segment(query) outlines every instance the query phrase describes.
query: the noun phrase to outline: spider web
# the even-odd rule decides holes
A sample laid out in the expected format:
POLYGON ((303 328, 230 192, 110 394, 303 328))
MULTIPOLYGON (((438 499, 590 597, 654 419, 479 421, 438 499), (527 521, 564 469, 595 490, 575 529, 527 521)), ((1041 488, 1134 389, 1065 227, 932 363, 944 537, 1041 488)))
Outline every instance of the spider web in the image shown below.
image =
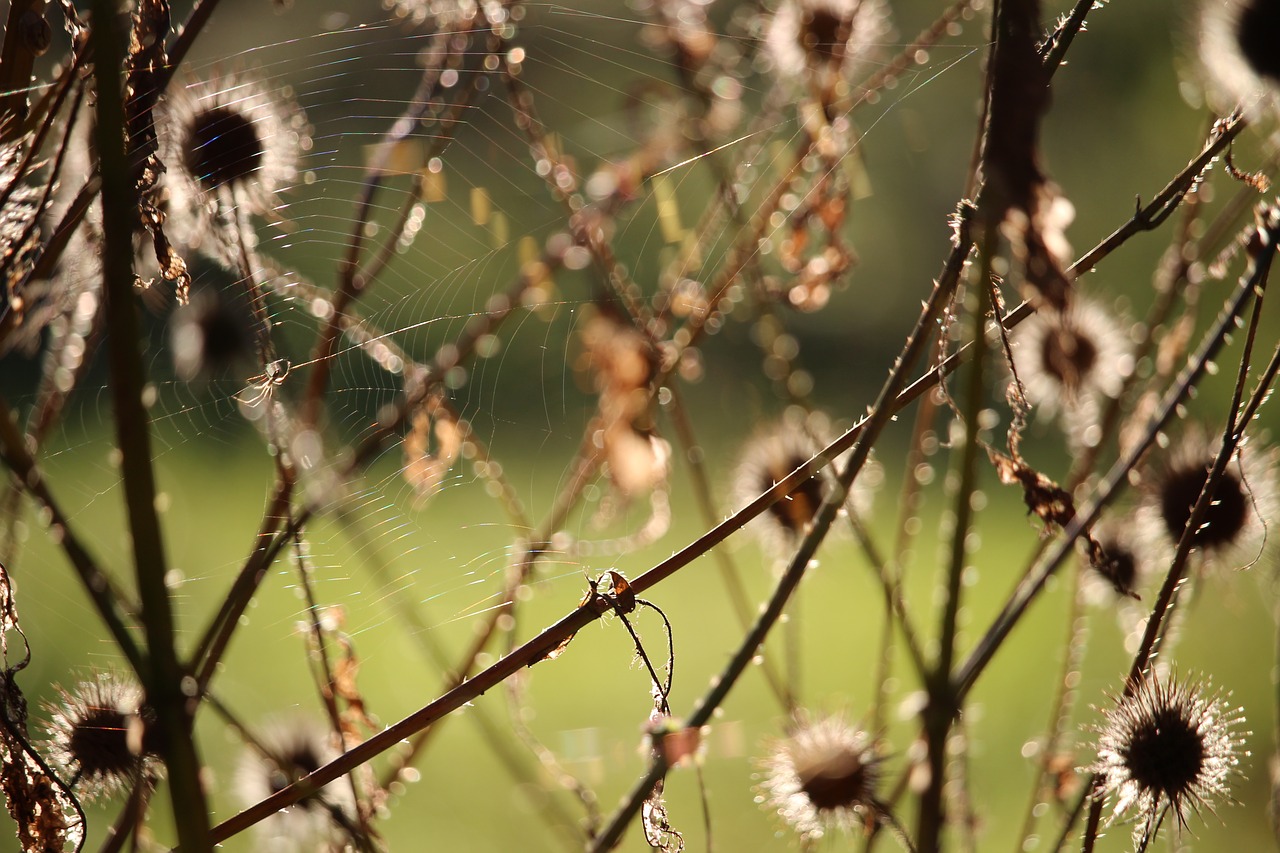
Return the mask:
MULTIPOLYGON (((274 335, 292 370, 274 394, 286 402, 304 381, 318 324, 309 298, 332 288, 352 230, 353 201, 372 150, 415 90, 429 34, 368 4, 326 14, 254 15, 252 28, 235 27, 235 11, 215 20, 175 82, 177 86, 235 71, 251 75, 273 90, 288 90, 307 115, 313 144, 300 160, 298 184, 280 192, 279 223, 261 223, 259 251, 266 267, 286 281, 267 300, 274 335), (255 39, 287 32, 292 35, 264 45, 255 39), (296 282, 299 295, 281 298, 296 282)), ((564 224, 565 213, 534 170, 526 139, 514 125, 498 72, 466 111, 438 165, 440 180, 417 207, 420 230, 355 308, 370 330, 417 361, 425 362, 514 278, 521 260, 564 224)), ((528 52, 522 76, 548 129, 584 175, 639 148, 650 114, 671 108, 660 100, 648 113, 633 102, 649 89, 673 98, 676 73, 667 59, 635 37, 647 22, 626 9, 580 11, 534 3, 519 26, 518 43, 528 52)), ((551 298, 516 313, 501 329, 488 356, 469 365, 451 400, 490 454, 526 481, 551 458, 569 459, 592 412, 591 394, 573 367, 582 350, 573 339, 582 311, 593 303, 586 274, 557 277, 551 298)), ((241 409, 259 392, 239 375, 193 384, 176 379, 162 332, 157 330, 150 357, 159 461, 212 444, 234 455, 254 443, 241 409)), ((675 225, 663 222, 651 200, 641 199, 614 224, 636 282, 651 282, 677 249, 661 229, 672 226, 687 236, 697 219, 694 201, 714 191, 700 156, 694 154, 652 180, 676 198, 675 225)), ((400 393, 403 385, 347 336, 332 359, 325 445, 337 448, 363 436, 377 412, 400 393)), ((388 551, 430 528, 431 510, 413 510, 414 496, 396 461, 403 449, 392 444, 381 455, 350 497, 388 551)), ((777 110, 771 122, 724 146, 729 159, 750 151, 760 164, 744 172, 744 195, 751 198, 751 181, 763 185, 800 132, 793 114, 777 110)), ((86 452, 109 437, 105 386, 82 387, 49 462, 86 452)), ((972 44, 947 44, 935 59, 911 71, 886 102, 869 109, 864 143, 901 98, 975 54, 972 44)), ((386 180, 372 209, 370 235, 390 226, 408 195, 407 180, 386 180)), ((543 517, 567 471, 521 496, 534 520, 543 517)), ((238 289, 234 276, 195 258, 195 288, 238 289)), ((450 490, 484 484, 461 462, 451 470, 433 504, 448 503, 450 490)), ((747 76, 744 111, 761 108, 773 85, 769 74, 747 76)), ((470 572, 500 573, 508 545, 472 561, 470 572)), ((713 250, 682 273, 693 279, 710 278, 723 255, 713 250)), ((74 515, 116 495, 113 484, 84 497, 74 515)), ((588 512, 576 521, 583 540, 598 538, 588 512)), ((745 43, 750 33, 724 20, 732 35, 745 43)), ((487 525, 507 527, 497 504, 487 525)), ((166 323, 167 304, 153 318, 157 329, 166 323)), ((721 249, 729 229, 708 241, 721 249)), ((726 345, 741 353, 742 336, 726 345)))
MULTIPOLYGON (((257 221, 258 254, 275 348, 290 367, 277 384, 250 381, 248 371, 189 381, 176 377, 170 344, 171 300, 159 298, 147 322, 154 441, 183 642, 194 643, 250 548, 273 478, 268 443, 248 414, 278 404, 291 414, 304 393, 318 331, 350 239, 366 165, 417 89, 431 34, 368 2, 320 13, 304 4, 274 17, 246 4, 227 4, 215 17, 173 85, 241 72, 292 96, 306 113, 311 143, 299 162, 296 184, 281 190, 277 222, 257 221)), ((357 477, 339 482, 318 471, 301 488, 325 510, 305 531, 315 599, 323 607, 340 606, 342 625, 371 670, 423 641, 461 649, 484 614, 503 604, 504 578, 575 475, 575 454, 598 407, 579 336, 599 301, 599 276, 590 267, 557 271, 542 298, 517 308, 448 383, 447 403, 468 428, 469 444, 426 497, 408 479, 404 430, 357 477)), ((395 154, 411 160, 446 131, 453 139, 439 156, 412 166, 429 175, 423 200, 412 203, 409 176, 387 175, 363 227, 374 245, 410 203, 413 233, 353 309, 363 332, 339 337, 316 441, 326 461, 363 439, 404 390, 404 373, 385 369, 389 359, 425 364, 460 335, 566 223, 566 208, 547 190, 497 71, 452 127, 424 121, 395 154)), ((514 40, 525 52, 521 77, 558 151, 583 179, 643 148, 657 126, 673 123, 682 92, 672 59, 642 37, 653 18, 603 2, 588 10, 530 3, 514 40)), ((648 181, 608 226, 630 278, 648 295, 692 240, 702 239, 702 251, 687 254, 679 277, 701 282, 713 279, 736 235, 729 222, 698 223, 703 208, 716 192, 716 168, 730 170, 749 219, 805 132, 766 68, 754 69, 759 36, 744 9, 714 10, 712 22, 741 51, 742 119, 712 151, 685 152, 648 181)), ((543 557, 524 594, 537 606, 521 618, 526 633, 575 606, 588 578, 615 566, 632 575, 698 533, 696 513, 684 509, 653 543, 637 536, 658 512, 647 497, 620 501, 605 476, 593 476, 579 505, 551 531, 559 548, 543 557)), ((104 368, 97 364, 78 386, 56 436, 47 441, 42 463, 74 526, 93 531, 93 550, 115 571, 129 565, 104 368)), ((724 491, 734 449, 749 433, 746 422, 774 419, 785 403, 757 367, 762 358, 749 324, 731 321, 703 346, 699 369, 686 387, 689 413, 710 458, 713 488, 724 491)), ((293 559, 281 555, 234 643, 218 687, 241 697, 267 678, 278 679, 280 696, 245 700, 246 711, 264 711, 308 697, 305 671, 254 659, 260 649, 304 644, 295 636, 309 618, 293 559)), ((903 292, 860 305, 862 317, 792 314, 783 318, 791 335, 819 341, 810 369, 817 399, 848 420, 861 412, 879 375, 850 377, 847 368, 868 350, 849 330, 869 327, 922 295, 903 292)), ((860 116, 856 169, 866 157, 890 159, 921 114, 913 101, 946 102, 932 84, 960 68, 973 72, 979 47, 962 38, 938 45, 860 116)), ((857 222, 858 275, 929 282, 933 258, 898 259, 874 247, 886 224, 857 222)), ((65 628, 93 621, 87 605, 63 584, 32 580, 39 603, 27 617, 65 628)), ((216 263, 192 257, 194 289, 242 298, 243 284, 216 263)), ((942 226, 956 190, 950 186, 921 201, 911 216, 942 226)), ((430 697, 385 689, 373 707, 392 719, 430 697)), ((767 224, 762 252, 785 238, 785 216, 767 224)), ((90 642, 85 667, 110 660, 110 653, 90 642)), ((899 20, 899 33, 914 33, 928 20, 899 20)), ((875 202, 898 188, 873 186, 875 202)), ((901 39, 883 45, 886 56, 904 46, 901 39)), ((16 395, 21 410, 35 397, 16 395)))

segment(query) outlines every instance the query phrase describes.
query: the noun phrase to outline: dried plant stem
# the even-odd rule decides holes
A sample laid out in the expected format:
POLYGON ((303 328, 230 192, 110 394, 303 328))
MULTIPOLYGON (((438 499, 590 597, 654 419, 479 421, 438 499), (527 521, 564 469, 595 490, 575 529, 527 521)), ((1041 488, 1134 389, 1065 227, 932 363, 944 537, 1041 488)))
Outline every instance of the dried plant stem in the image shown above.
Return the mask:
POLYGON ((116 820, 108 830, 102 845, 99 849, 99 853, 119 853, 128 839, 144 822, 153 787, 149 780, 136 780, 133 785, 126 802, 116 820))
POLYGON ((29 84, 37 55, 38 45, 32 43, 27 36, 35 27, 25 25, 24 16, 35 15, 48 27, 44 19, 45 4, 39 0, 13 0, 10 5, 5 30, 5 36, 0 54, 0 115, 14 118, 0 127, 0 139, 7 141, 14 134, 21 133, 21 119, 29 112, 28 100, 29 84))
POLYGON ((937 659, 930 669, 924 685, 929 700, 922 712, 923 735, 925 740, 928 783, 919 798, 919 814, 915 845, 921 853, 933 853, 941 849, 942 831, 947 822, 943 795, 947 777, 947 747, 952 723, 959 715, 962 704, 952 685, 952 679, 963 578, 968 556, 968 542, 975 513, 974 497, 978 487, 981 419, 986 394, 985 357, 988 348, 985 329, 990 305, 993 254, 998 244, 998 231, 989 222, 984 228, 976 283, 969 288, 970 342, 976 355, 970 361, 966 398, 961 412, 964 428, 964 442, 957 461, 956 484, 952 513, 954 517, 949 561, 945 574, 944 594, 939 619, 937 659))
MULTIPOLYGON (((289 507, 294 485, 291 480, 281 479, 274 487, 249 556, 223 599, 223 603, 198 643, 191 657, 191 665, 194 670, 201 695, 205 692, 230 641, 234 629, 280 546, 289 540, 273 536, 289 519, 289 507)), ((300 525, 295 528, 294 534, 302 529, 300 525)))
MULTIPOLYGON (((907 375, 924 353, 934 325, 953 295, 970 249, 968 208, 962 208, 956 244, 901 354, 874 404, 844 469, 839 472, 836 485, 824 499, 808 530, 751 630, 744 638, 723 671, 687 719, 687 727, 695 728, 706 724, 745 670, 781 615, 843 504, 854 479, 866 462, 872 446, 893 416, 893 404, 906 382, 907 375)), ((591 847, 593 851, 609 850, 619 842, 622 833, 668 769, 660 753, 591 847)), ((636 579, 631 586, 639 592, 663 578, 656 568, 636 579)))
POLYGON ((956 674, 956 684, 961 697, 968 692, 1002 643, 1053 574, 1074 550, 1076 540, 1094 523, 1101 512, 1119 493, 1127 482, 1128 476, 1159 433, 1172 419, 1189 392, 1204 375, 1207 364, 1215 357, 1264 278, 1274 250, 1274 235, 1271 240, 1239 284, 1214 325, 1206 334, 1199 350, 1182 371, 1177 381, 1165 394, 1157 411, 1152 415, 1144 435, 1126 455, 1115 463, 1088 503, 1077 510, 1075 517, 1059 539, 1057 544, 1019 584, 1015 592, 956 674))
MULTIPOLYGON (((1273 357, 1248 405, 1242 411, 1240 406, 1249 369, 1265 286, 1280 234, 1280 207, 1272 207, 1266 214, 1266 223, 1258 229, 1261 246, 1242 279, 1240 286, 1257 299, 1247 334, 1222 442, 1177 544, 1176 551, 1146 625, 1145 631, 1127 678, 1123 695, 1128 698, 1137 690, 1160 638, 1166 619, 1175 605, 1175 596, 1184 579, 1196 532, 1204 522, 1214 501, 1214 494, 1244 434, 1245 429, 1269 393, 1280 365, 1280 359, 1273 357)), ((1086 846, 1091 847, 1097 824, 1095 813, 1100 814, 1103 803, 1101 796, 1095 796, 1090 806, 1090 818, 1085 837, 1086 846)), ((1098 783, 1096 774, 1089 787, 1096 790, 1098 783)))
MULTIPOLYGON (((695 497, 705 525, 714 527, 719 517, 703 461, 701 448, 696 439, 677 384, 669 385, 672 400, 665 408, 675 429, 677 439, 683 448, 695 497)), ((742 630, 748 629, 751 623, 751 608, 736 564, 727 550, 718 548, 712 551, 731 605, 742 630)), ((787 712, 795 711, 796 701, 787 684, 762 648, 761 653, 761 671, 774 694, 787 712)))
POLYGON ((1061 67, 1066 54, 1074 39, 1084 28, 1087 14, 1098 5, 1096 0, 1077 0, 1071 12, 1060 20, 1059 24, 1040 46, 1040 52, 1045 65, 1051 75, 1061 67))
MULTIPOLYGON (((307 657, 314 662, 315 678, 318 695, 337 743, 345 746, 347 738, 334 687, 336 683, 335 673, 326 639, 321 608, 315 596, 312 580, 312 572, 303 535, 299 532, 293 536, 293 552, 300 585, 303 591, 309 619, 308 628, 314 654, 307 657)), ((346 777, 355 803, 362 802, 357 770, 353 770, 346 777)), ((369 817, 365 809, 357 809, 357 819, 361 838, 368 838, 370 834, 369 817)))
POLYGON ((196 685, 179 664, 174 643, 174 623, 166 575, 166 562, 156 506, 149 423, 143 400, 144 372, 138 348, 137 316, 133 298, 132 239, 133 223, 137 220, 135 192, 123 147, 124 110, 121 91, 122 41, 111 0, 94 0, 92 37, 97 101, 96 141, 102 170, 104 296, 107 316, 110 382, 124 490, 147 652, 139 675, 159 727, 175 823, 181 844, 191 853, 211 850, 208 809, 201 779, 201 766, 191 727, 196 685))
MULTIPOLYGON (((917 629, 913 625, 902 591, 901 580, 891 569, 880 550, 870 538, 869 531, 859 518, 846 506, 846 516, 855 538, 875 572, 884 600, 886 621, 883 630, 891 637, 895 623, 899 630, 916 674, 923 680, 927 675, 929 669, 917 629)), ((879 677, 887 678, 887 654, 882 652, 879 677)), ((870 726, 868 730, 877 731, 877 726, 870 726)), ((881 681, 876 681, 877 688, 882 686, 881 681)))
POLYGON ((1039 751, 1039 759, 1021 829, 1016 837, 1015 853, 1023 853, 1038 823, 1037 807, 1045 800, 1051 772, 1051 763, 1068 728, 1075 690, 1070 674, 1079 672, 1085 649, 1084 639, 1088 629, 1088 620, 1082 616, 1083 603, 1080 588, 1081 571, 1071 573, 1071 586, 1061 666, 1054 687, 1054 694, 1050 704, 1050 716, 1045 728, 1047 735, 1039 751))
MULTIPOLYGON (((342 319, 351 303, 374 281, 360 273, 360 264, 366 238, 365 226, 371 219, 373 203, 387 175, 387 167, 395 147, 407 140, 437 101, 433 98, 445 67, 436 63, 428 63, 407 109, 386 133, 365 172, 353 219, 354 225, 348 241, 347 252, 339 270, 339 279, 325 323, 318 337, 311 361, 312 368, 298 417, 304 425, 315 425, 320 414, 331 368, 332 356, 342 329, 342 319)), ((478 74, 470 76, 471 83, 463 89, 463 94, 449 105, 452 120, 443 121, 441 131, 433 139, 431 154, 440 154, 453 138, 453 133, 461 123, 456 117, 476 92, 476 82, 484 77, 478 74)), ((465 63, 468 52, 445 52, 449 63, 465 63)), ((455 37, 449 33, 439 33, 433 38, 440 50, 455 37)), ((391 233, 383 245, 394 245, 401 234, 391 233)), ((380 272, 384 265, 375 258, 369 271, 380 272)), ((477 10, 470 25, 479 26, 483 19, 477 10)), ((407 216, 401 216, 400 227, 407 221, 407 216)))
MULTIPOLYGON (((483 707, 475 706, 468 709, 465 716, 479 728, 482 740, 523 791, 536 791, 538 778, 520 754, 508 745, 508 734, 483 707)), ((428 661, 445 673, 453 671, 449 656, 430 631, 431 625, 420 605, 398 587, 390 597, 408 629, 408 634, 428 661)), ((389 572, 390 565, 376 539, 363 525, 362 519, 356 514, 340 510, 335 515, 337 521, 359 551, 367 555, 364 566, 385 586, 394 581, 389 572)), ((555 797, 544 797, 535 803, 537 814, 552 828, 573 827, 574 820, 555 797)), ((411 762, 404 760, 408 756, 396 756, 397 760, 383 774, 379 783, 384 789, 393 785, 411 762)), ((586 799, 591 792, 584 787, 574 791, 588 808, 588 820, 595 801, 586 799)), ((516 719, 513 711, 511 722, 517 736, 523 741, 523 724, 516 719)), ((446 718, 427 731, 437 736, 446 718)), ((549 757, 534 749, 544 767, 549 757)), ((573 840, 578 844, 582 840, 575 835, 573 840)), ((455 682, 451 680, 447 686, 452 687, 455 682)), ((552 772, 563 773, 552 767, 552 772)))

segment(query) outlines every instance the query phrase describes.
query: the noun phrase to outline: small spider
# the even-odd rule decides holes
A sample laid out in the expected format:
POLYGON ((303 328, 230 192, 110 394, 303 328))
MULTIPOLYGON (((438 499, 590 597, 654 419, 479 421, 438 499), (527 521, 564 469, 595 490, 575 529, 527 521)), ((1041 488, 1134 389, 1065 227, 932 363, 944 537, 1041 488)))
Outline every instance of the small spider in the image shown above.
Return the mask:
POLYGON ((264 372, 248 379, 249 386, 236 397, 244 405, 251 408, 255 407, 272 394, 275 388, 283 384, 289 373, 291 365, 288 360, 283 358, 272 361, 266 365, 264 372), (251 390, 257 391, 251 398, 247 399, 242 395, 251 390))

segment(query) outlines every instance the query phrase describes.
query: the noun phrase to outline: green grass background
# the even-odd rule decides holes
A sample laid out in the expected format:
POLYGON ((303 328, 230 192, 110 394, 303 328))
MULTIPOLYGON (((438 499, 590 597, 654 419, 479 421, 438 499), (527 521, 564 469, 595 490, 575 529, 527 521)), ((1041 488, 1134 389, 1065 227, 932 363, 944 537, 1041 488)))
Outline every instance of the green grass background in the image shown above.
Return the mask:
MULTIPOLYGON (((928 72, 906 80, 864 121, 862 152, 875 192, 850 213, 850 237, 861 258, 850 284, 819 316, 788 317, 823 406, 847 422, 867 406, 947 250, 946 216, 961 193, 976 117, 983 31, 972 21, 954 42, 935 50, 928 72)), ((374 544, 354 543, 331 518, 310 528, 319 599, 344 608, 369 709, 383 724, 397 720, 437 696, 443 679, 396 611, 401 598, 417 609, 433 641, 460 654, 499 587, 514 539, 500 508, 465 464, 424 510, 413 508, 394 447, 376 462, 354 494, 374 544)), ((1191 13, 1152 2, 1116 4, 1095 12, 1062 75, 1044 131, 1047 167, 1078 209, 1069 237, 1080 252, 1128 216, 1136 193, 1149 198, 1198 148, 1207 120, 1179 97, 1174 48, 1191 13)), ((348 226, 360 151, 399 109, 413 82, 412 47, 392 26, 322 35, 328 13, 348 14, 345 26, 382 17, 375 4, 269 15, 262 5, 227 1, 193 61, 202 74, 217 65, 256 67, 295 88, 315 127, 314 184, 290 195, 292 229, 263 248, 327 285, 348 226)), ((170 381, 162 318, 154 320, 147 354, 158 384, 157 463, 183 643, 196 639, 250 546, 271 480, 271 462, 229 398, 240 381, 184 389, 170 381)), ((447 317, 397 339, 422 357, 451 336, 515 270, 514 250, 468 220, 469 191, 482 186, 511 222, 511 235, 547 235, 558 216, 496 94, 484 99, 445 157, 449 196, 429 209, 425 234, 363 301, 367 314, 387 329, 447 317)), ((503 331, 503 351, 476 365, 455 398, 499 459, 535 520, 550 508, 589 410, 573 376, 571 335, 590 293, 586 276, 558 276, 560 303, 542 314, 521 315, 503 331)), ((1270 848, 1268 758, 1273 752, 1271 564, 1215 578, 1191 608, 1174 659, 1180 672, 1208 673, 1246 709, 1253 735, 1232 792, 1240 803, 1194 823, 1180 845, 1206 851, 1270 848)), ((465 708, 450 716, 420 764, 421 779, 393 797, 382 828, 393 850, 553 850, 567 847, 565 833, 545 821, 547 795, 576 815, 570 795, 513 783, 465 708)), ((521 32, 531 55, 525 73, 543 116, 584 170, 635 145, 619 93, 637 80, 673 79, 636 41, 635 11, 601 2, 573 8, 533 5, 521 32)), ((561 658, 529 671, 529 726, 568 768, 596 788, 606 814, 644 769, 641 731, 652 702, 623 625, 608 620, 584 630, 561 658)), ((1069 583, 1055 582, 985 672, 966 717, 972 801, 981 819, 978 850, 1014 851, 1034 765, 1021 752, 1044 728, 1063 650, 1069 583)), ((846 535, 826 544, 793 609, 805 707, 861 720, 867 716, 881 620, 880 596, 864 560, 846 535)), ((36 708, 60 685, 121 663, 35 513, 25 513, 26 541, 12 571, 34 660, 18 681, 36 708)), ((703 766, 717 851, 786 849, 795 843, 754 800, 761 756, 786 723, 758 673, 747 674, 710 728, 703 766)), ((218 696, 250 723, 292 711, 318 712, 297 625, 306 616, 292 567, 275 565, 214 683, 218 696)), ((82 537, 115 573, 127 576, 128 551, 102 378, 92 373, 43 459, 49 480, 82 537)), ((686 391, 716 488, 723 493, 738 445, 782 407, 759 371, 747 324, 732 321, 704 349, 706 379, 686 391)), ((675 712, 687 714, 741 637, 711 557, 698 560, 648 595, 673 619, 676 649, 675 712)), ((961 650, 976 640, 1011 590, 1037 540, 1019 497, 986 476, 973 583, 966 587, 961 650)), ((659 543, 634 553, 545 564, 521 608, 518 634, 525 638, 577 605, 587 576, 614 567, 633 577, 702 531, 685 471, 676 466, 671 530, 659 543)), ((352 352, 339 360, 331 403, 331 441, 357 436, 394 387, 352 352)), ((1094 722, 1128 666, 1114 618, 1097 612, 1091 620, 1076 723, 1094 722)), ((906 591, 918 624, 931 636, 945 505, 936 487, 922 513, 906 591)), ((1140 315, 1165 235, 1141 235, 1083 283, 1094 293, 1126 299, 1140 315)), ((218 820, 242 806, 231 789, 240 745, 207 711, 198 724, 218 820)), ((648 283, 671 248, 660 243, 650 200, 620 220, 618 246, 639 280, 648 283)), ((917 687, 898 660, 885 734, 890 780, 901 774, 917 726, 906 710, 917 687)), ((677 769, 667 783, 670 817, 693 851, 706 849, 695 774, 677 769)), ((869 526, 878 543, 890 543, 906 421, 892 428, 879 452, 888 476, 869 526)), ((769 561, 741 533, 728 543, 754 600, 770 589, 769 561)), ((275 305, 286 350, 304 358, 314 329, 300 304, 275 305)), ((693 222, 712 185, 697 163, 672 175, 687 224, 693 222)), ((1068 462, 1043 424, 1035 429, 1027 451, 1055 477, 1068 462)), ((899 33, 915 33, 939 6, 914 2, 895 7, 899 33)), ((29 369, 8 360, 4 380, 20 404, 29 399, 29 369)), ((1214 413, 1228 390, 1221 378, 1200 397, 1201 412, 1214 413)), ((507 710, 500 690, 475 703, 501 723, 507 710)), ((650 651, 662 649, 660 625, 646 615, 639 624, 650 651)), ((1128 828, 1115 827, 1098 849, 1127 850, 1128 828)), ((171 840, 163 801, 154 809, 156 839, 171 840)), ((113 813, 91 811, 93 848, 113 813)), ((403 187, 393 183, 377 218, 387 220, 403 187)), ((1079 763, 1089 762, 1088 735, 1075 728, 1079 763)), ((1215 312, 1222 290, 1208 286, 1203 314, 1215 312)), ((201 285, 228 286, 213 270, 200 269, 201 285)), ((748 97, 761 97, 769 80, 755 74, 748 97)), ((588 536, 590 518, 578 515, 569 528, 588 536)), ((821 849, 849 849, 858 843, 833 837, 821 849)), ((797 131, 784 123, 774 134, 785 142, 797 131)), ((624 849, 644 848, 634 827, 624 849)), ((256 850, 249 836, 227 849, 256 850)))

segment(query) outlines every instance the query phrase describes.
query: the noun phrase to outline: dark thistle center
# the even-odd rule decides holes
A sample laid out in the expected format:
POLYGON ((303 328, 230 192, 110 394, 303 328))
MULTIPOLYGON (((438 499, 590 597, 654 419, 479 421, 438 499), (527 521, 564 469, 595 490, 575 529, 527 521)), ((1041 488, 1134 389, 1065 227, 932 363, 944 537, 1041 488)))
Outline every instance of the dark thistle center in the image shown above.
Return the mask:
POLYGON ((866 766, 855 753, 840 751, 808 766, 797 768, 797 774, 802 791, 817 810, 830 810, 854 807, 864 802, 868 794, 868 782, 866 766))
POLYGON ((192 119, 185 151, 187 169, 205 186, 211 188, 247 180, 258 168, 263 156, 263 144, 252 121, 242 113, 225 107, 215 107, 198 112, 192 119))
POLYGON ((1274 82, 1280 82, 1280 4, 1272 0, 1254 0, 1243 7, 1236 34, 1240 50, 1250 67, 1260 76, 1269 78, 1274 82))
POLYGON ((1205 754, 1203 738, 1194 725, 1186 718, 1178 706, 1157 709, 1137 725, 1121 755, 1131 777, 1140 788, 1165 795, 1171 801, 1175 801, 1193 789, 1204 767, 1205 754))
POLYGON ((829 9, 808 9, 803 14, 803 21, 799 36, 800 46, 808 53, 818 59, 833 64, 839 64, 843 59, 847 42, 850 36, 852 17, 840 17, 829 9))
POLYGON ((770 506, 769 511, 782 526, 793 534, 800 534, 816 514, 823 498, 823 487, 820 479, 808 465, 808 457, 794 456, 788 458, 774 470, 765 470, 761 483, 761 492, 766 491, 793 471, 803 466, 811 476, 781 499, 770 506))
POLYGON ((199 320, 199 327, 201 335, 201 353, 203 366, 213 370, 222 369, 232 364, 248 351, 248 340, 245 331, 235 315, 223 301, 219 300, 199 320))
MULTIPOLYGON (((1192 535, 1192 543, 1199 547, 1213 547, 1229 543, 1234 540, 1244 527, 1247 519, 1248 502, 1240 480, 1228 469, 1217 485, 1203 522, 1192 535)), ((1180 538, 1190 518, 1193 507, 1205 485, 1208 475, 1208 468, 1184 467, 1170 472, 1161 486, 1161 515, 1170 537, 1176 541, 1180 538)))
POLYGON ((1097 360, 1098 352, 1097 347, 1089 337, 1066 326, 1053 328, 1044 336, 1040 353, 1043 369, 1070 393, 1075 393, 1084 385, 1085 379, 1094 368, 1097 360))
POLYGON ((86 778, 114 776, 119 777, 128 775, 137 764, 137 758, 129 747, 129 735, 130 717, 114 709, 102 708, 92 708, 83 719, 76 722, 71 729, 67 749, 79 766, 81 775, 86 778))
POLYGON ((1097 569, 1113 586, 1117 592, 1124 594, 1133 593, 1137 579, 1137 565, 1133 554, 1129 550, 1114 546, 1106 549, 1105 555, 1097 569))
MULTIPOLYGON (((270 787, 273 794, 278 792, 291 784, 317 770, 321 764, 319 758, 313 750, 305 746, 301 746, 280 757, 280 761, 272 760, 273 767, 270 776, 270 787)), ((302 804, 306 805, 310 801, 304 800, 302 804)))

